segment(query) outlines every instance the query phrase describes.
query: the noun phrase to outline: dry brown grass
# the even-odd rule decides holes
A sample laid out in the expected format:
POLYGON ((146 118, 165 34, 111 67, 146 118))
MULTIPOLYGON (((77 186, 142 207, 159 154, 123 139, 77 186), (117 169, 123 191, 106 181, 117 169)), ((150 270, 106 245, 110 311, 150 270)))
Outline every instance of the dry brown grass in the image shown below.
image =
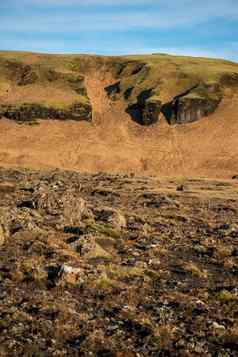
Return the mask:
MULTIPOLYGON (((84 122, 78 123, 70 121, 64 122, 40 121, 39 125, 33 126, 18 125, 8 120, 1 120, 0 125, 1 134, 0 141, 0 165, 8 167, 15 166, 34 168, 58 168, 94 172, 100 171, 117 172, 131 172, 145 174, 154 174, 162 176, 191 176, 229 178, 238 173, 238 123, 237 119, 238 97, 237 89, 227 90, 224 99, 216 113, 193 124, 176 126, 169 126, 162 116, 160 122, 150 127, 142 127, 131 121, 129 115, 125 113, 125 106, 121 101, 113 103, 107 98, 104 88, 115 80, 109 72, 98 72, 91 58, 89 62, 90 72, 86 79, 87 83, 88 93, 94 109, 92 125, 84 122)), ((171 71, 174 67, 179 66, 188 73, 206 68, 209 73, 236 70, 237 65, 226 62, 178 57, 177 58, 162 56, 147 58, 156 67, 154 62, 161 61, 166 70, 171 71)), ((8 97, 13 101, 21 100, 19 96, 24 99, 34 100, 40 97, 42 101, 47 101, 61 104, 73 100, 75 95, 71 90, 54 87, 38 88, 21 88, 21 92, 16 92, 15 87, 10 86, 8 97)), ((3 52, 1 57, 18 59, 30 63, 55 66, 56 70, 71 71, 70 65, 75 60, 76 56, 49 56, 38 54, 16 53, 3 52)), ((174 88, 168 88, 169 95, 173 95, 174 88)))

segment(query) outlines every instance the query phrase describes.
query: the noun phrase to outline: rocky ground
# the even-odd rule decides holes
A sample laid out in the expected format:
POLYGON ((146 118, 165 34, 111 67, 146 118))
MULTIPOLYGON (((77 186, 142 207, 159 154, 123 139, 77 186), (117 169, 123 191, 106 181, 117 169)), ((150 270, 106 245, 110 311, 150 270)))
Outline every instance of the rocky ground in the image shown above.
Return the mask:
POLYGON ((175 356, 213 356, 219 357, 238 356, 238 182, 235 178, 225 182, 201 179, 165 179, 127 175, 85 174, 57 171, 47 172, 8 170, 0 169, 0 356, 96 356, 104 357, 175 356))

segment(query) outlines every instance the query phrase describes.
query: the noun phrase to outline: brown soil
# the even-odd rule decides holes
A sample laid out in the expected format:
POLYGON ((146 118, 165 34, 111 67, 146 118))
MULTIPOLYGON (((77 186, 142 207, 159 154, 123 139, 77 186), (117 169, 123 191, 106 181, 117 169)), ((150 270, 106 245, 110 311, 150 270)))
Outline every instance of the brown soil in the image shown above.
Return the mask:
POLYGON ((238 172, 238 128, 237 113, 238 95, 237 91, 227 90, 225 97, 218 110, 212 115, 192 124, 169 126, 161 114, 160 122, 149 127, 142 127, 138 124, 133 122, 125 110, 123 103, 119 102, 113 102, 107 97, 104 88, 113 81, 110 75, 91 71, 93 72, 86 78, 88 94, 93 105, 93 123, 80 122, 40 121, 38 125, 21 125, 4 119, 0 121, 0 162, 2 166, 9 167, 16 166, 34 168, 56 168, 94 172, 100 171, 115 172, 133 172, 137 173, 176 176, 202 176, 228 178, 238 172))

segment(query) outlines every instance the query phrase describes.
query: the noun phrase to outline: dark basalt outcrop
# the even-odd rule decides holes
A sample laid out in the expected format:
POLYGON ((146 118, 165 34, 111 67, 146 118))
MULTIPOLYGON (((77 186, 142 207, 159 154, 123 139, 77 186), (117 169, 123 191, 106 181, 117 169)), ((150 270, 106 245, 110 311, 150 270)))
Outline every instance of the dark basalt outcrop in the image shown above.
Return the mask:
POLYGON ((84 78, 99 73, 100 79, 113 78, 112 82, 104 89, 111 101, 123 101, 127 112, 136 123, 146 126, 156 123, 159 119, 160 111, 164 114, 169 124, 175 123, 180 124, 194 122, 215 112, 225 93, 226 87, 235 90, 238 86, 238 76, 236 64, 201 59, 181 62, 181 59, 161 54, 146 56, 119 57, 89 56, 85 55, 77 56, 47 56, 39 55, 33 60, 25 55, 7 58, 5 54, 0 57, 0 81, 1 85, 0 92, 0 115, 14 120, 25 121, 37 118, 84 120, 90 121, 92 117, 92 108, 88 96, 84 78), (162 104, 160 98, 166 98, 171 101, 162 104), (52 93, 52 98, 48 98, 48 93, 52 93))
POLYGON ((10 84, 15 92, 16 97, 21 98, 22 87, 30 86, 33 93, 43 87, 45 91, 49 91, 53 88, 52 83, 62 95, 56 94, 55 98, 55 102, 60 104, 52 104, 46 100, 41 98, 39 92, 39 99, 32 99, 25 101, 16 103, 11 99, 7 97, 5 92, 3 96, 4 100, 0 105, 0 118, 5 117, 12 120, 19 121, 31 121, 35 119, 56 119, 65 120, 69 119, 78 121, 82 120, 91 121, 92 117, 92 107, 87 92, 83 75, 58 71, 46 65, 38 64, 34 64, 28 65, 15 60, 6 60, 0 59, 0 75, 2 79, 10 84), (61 103, 61 99, 67 91, 70 95, 73 90, 75 98, 66 103, 61 103))
POLYGON ((92 119, 92 108, 91 104, 84 104, 76 102, 69 106, 68 106, 63 109, 62 108, 48 107, 35 103, 28 103, 20 105, 4 105, 0 106, 0 118, 5 117, 12 120, 19 121, 30 121, 36 119, 55 119, 66 120, 68 119, 80 121, 82 120, 91 121, 92 119))
POLYGON ((137 98, 137 102, 133 104, 128 106, 126 110, 133 120, 142 125, 147 126, 154 124, 158 122, 162 104, 158 97, 157 96, 153 96, 153 91, 154 90, 150 89, 142 92, 137 98))
POLYGON ((116 67, 115 75, 119 77, 125 77, 137 75, 139 73, 146 67, 146 63, 134 61, 128 61, 126 62, 118 63, 116 67))
POLYGON ((180 124, 185 123, 193 122, 198 120, 213 113, 217 108, 219 101, 208 98, 191 97, 187 96, 175 101, 174 106, 174 112, 176 116, 176 123, 180 124))
POLYGON ((223 98, 223 94, 222 89, 218 83, 203 83, 193 87, 189 90, 175 97, 171 102, 167 103, 163 106, 161 110, 170 124, 179 124, 195 122, 203 117, 207 116, 213 113, 217 108, 223 98))
POLYGON ((119 80, 105 88, 105 90, 112 101, 123 99, 127 102, 126 112, 131 116, 132 120, 141 125, 152 125, 158 121, 161 110, 170 124, 177 123, 175 124, 191 123, 211 114, 216 110, 223 97, 223 87, 235 85, 237 78, 236 74, 227 76, 222 76, 219 81, 208 82, 190 81, 195 83, 182 93, 174 97, 171 102, 162 105, 160 98, 160 86, 164 83, 161 79, 156 82, 156 86, 151 89, 146 88, 148 84, 146 80, 149 68, 143 63, 137 66, 132 62, 127 62, 122 65, 115 76, 119 80), (141 84, 144 89, 140 90, 141 84), (131 83, 135 84, 132 87, 131 83))
POLYGON ((120 81, 113 84, 106 87, 105 90, 107 93, 107 95, 111 98, 109 99, 116 100, 117 93, 118 94, 119 94, 121 90, 120 89, 120 82, 120 81))

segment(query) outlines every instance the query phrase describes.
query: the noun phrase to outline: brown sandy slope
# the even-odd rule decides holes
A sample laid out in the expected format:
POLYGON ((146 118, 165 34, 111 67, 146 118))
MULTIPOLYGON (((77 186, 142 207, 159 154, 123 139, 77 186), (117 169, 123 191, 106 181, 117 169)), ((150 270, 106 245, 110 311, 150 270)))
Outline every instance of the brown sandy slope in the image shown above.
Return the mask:
POLYGON ((124 104, 119 101, 113 103, 106 95, 104 88, 113 82, 111 75, 102 73, 98 71, 91 71, 86 80, 88 94, 93 106, 93 123, 66 121, 39 121, 39 125, 21 125, 6 119, 0 120, 0 165, 6 167, 13 167, 17 166, 37 169, 48 168, 56 168, 94 172, 100 171, 117 172, 130 172, 171 176, 202 176, 228 178, 238 173, 238 90, 227 89, 224 99, 218 109, 214 114, 195 123, 183 125, 169 126, 163 117, 158 123, 149 127, 143 127, 132 121, 129 115, 125 113, 124 104))

